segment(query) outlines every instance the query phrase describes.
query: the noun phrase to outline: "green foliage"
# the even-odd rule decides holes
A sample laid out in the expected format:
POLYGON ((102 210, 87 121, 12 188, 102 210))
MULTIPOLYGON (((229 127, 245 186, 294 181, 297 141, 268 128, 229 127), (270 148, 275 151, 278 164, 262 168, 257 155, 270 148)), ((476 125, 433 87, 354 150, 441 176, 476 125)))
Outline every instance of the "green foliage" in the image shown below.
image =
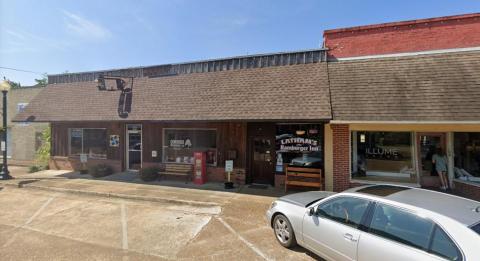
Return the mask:
POLYGON ((100 164, 96 165, 90 166, 88 171, 90 175, 91 175, 96 178, 103 177, 113 174, 113 168, 110 166, 106 164, 100 164))
POLYGON ((148 167, 146 168, 142 168, 140 171, 140 178, 144 181, 154 181, 158 178, 158 174, 160 170, 160 168, 156 167, 148 167))
POLYGON ((42 168, 47 169, 48 167, 50 157, 51 139, 51 131, 50 127, 49 127, 42 131, 42 135, 41 140, 42 138, 42 143, 38 150, 37 150, 35 159, 36 165, 42 168))
POLYGON ((17 89, 22 88, 21 84, 19 82, 15 82, 8 80, 7 80, 11 86, 12 89, 17 89))
POLYGON ((41 170, 41 167, 34 165, 29 167, 29 171, 27 172, 32 173, 37 172, 41 170))
POLYGON ((48 79, 47 74, 43 74, 43 77, 39 79, 34 79, 36 83, 36 85, 38 85, 42 87, 45 87, 48 83, 48 79))

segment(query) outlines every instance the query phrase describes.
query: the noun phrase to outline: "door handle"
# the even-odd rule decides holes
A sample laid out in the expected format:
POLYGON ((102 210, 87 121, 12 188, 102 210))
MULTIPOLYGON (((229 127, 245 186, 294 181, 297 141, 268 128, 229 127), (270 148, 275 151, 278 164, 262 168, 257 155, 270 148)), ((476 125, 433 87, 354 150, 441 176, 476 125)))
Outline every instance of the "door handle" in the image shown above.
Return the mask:
POLYGON ((348 233, 347 233, 343 235, 345 236, 343 237, 347 240, 348 240, 352 242, 357 242, 357 239, 354 238, 353 235, 352 235, 348 233))

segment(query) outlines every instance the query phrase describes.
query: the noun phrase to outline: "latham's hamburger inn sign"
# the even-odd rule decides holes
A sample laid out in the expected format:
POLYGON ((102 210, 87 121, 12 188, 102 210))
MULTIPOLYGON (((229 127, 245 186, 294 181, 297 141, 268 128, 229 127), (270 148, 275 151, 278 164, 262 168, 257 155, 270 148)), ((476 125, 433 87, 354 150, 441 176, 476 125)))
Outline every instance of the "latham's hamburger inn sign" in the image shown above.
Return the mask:
POLYGON ((279 143, 280 143, 280 151, 299 152, 311 152, 320 151, 320 148, 318 140, 311 139, 307 138, 297 137, 291 137, 293 138, 289 138, 281 139, 279 143))

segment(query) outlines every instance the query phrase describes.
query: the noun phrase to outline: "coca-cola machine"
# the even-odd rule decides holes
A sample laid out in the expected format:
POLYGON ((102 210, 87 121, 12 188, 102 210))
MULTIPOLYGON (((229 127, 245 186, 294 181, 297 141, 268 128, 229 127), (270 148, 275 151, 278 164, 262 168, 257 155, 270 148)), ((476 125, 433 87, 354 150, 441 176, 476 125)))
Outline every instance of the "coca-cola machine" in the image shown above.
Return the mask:
POLYGON ((200 185, 204 184, 207 180, 206 173, 206 153, 204 152, 194 152, 194 157, 193 176, 194 174, 193 180, 194 184, 200 185))

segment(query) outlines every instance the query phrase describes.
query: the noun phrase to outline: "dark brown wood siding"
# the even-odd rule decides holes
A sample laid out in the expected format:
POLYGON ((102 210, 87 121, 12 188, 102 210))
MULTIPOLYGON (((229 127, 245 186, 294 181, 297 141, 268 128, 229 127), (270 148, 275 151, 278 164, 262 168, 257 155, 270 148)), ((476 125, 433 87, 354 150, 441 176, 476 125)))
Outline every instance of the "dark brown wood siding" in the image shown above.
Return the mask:
POLYGON ((237 157, 233 164, 235 168, 246 168, 246 122, 195 122, 190 123, 156 122, 134 122, 130 123, 116 122, 61 122, 57 123, 52 123, 52 156, 68 156, 69 151, 68 128, 107 128, 107 135, 120 135, 120 147, 108 147, 107 154, 107 159, 112 160, 121 160, 123 164, 122 168, 126 168, 124 160, 125 154, 125 124, 142 124, 143 146, 143 163, 157 163, 162 162, 163 157, 162 153, 163 145, 163 128, 208 128, 217 130, 217 157, 218 167, 223 167, 229 150, 236 150, 237 157), (157 157, 152 157, 152 151, 157 151, 157 157))
POLYGON ((216 129, 217 131, 217 161, 219 167, 223 167, 229 150, 236 150, 237 158, 234 162, 234 167, 239 168, 245 168, 246 164, 246 123, 241 122, 227 123, 202 122, 200 123, 166 123, 144 122, 142 127, 143 135, 143 162, 162 162, 163 154, 163 128, 201 128, 216 129), (151 154, 153 150, 157 151, 157 157, 153 158, 151 154))
POLYGON ((107 159, 112 160, 123 160, 125 147, 124 146, 125 136, 125 132, 124 123, 116 122, 76 122, 72 123, 52 123, 52 151, 51 156, 69 156, 69 128, 103 128, 107 129, 107 138, 111 135, 120 135, 120 147, 107 147, 107 159))

